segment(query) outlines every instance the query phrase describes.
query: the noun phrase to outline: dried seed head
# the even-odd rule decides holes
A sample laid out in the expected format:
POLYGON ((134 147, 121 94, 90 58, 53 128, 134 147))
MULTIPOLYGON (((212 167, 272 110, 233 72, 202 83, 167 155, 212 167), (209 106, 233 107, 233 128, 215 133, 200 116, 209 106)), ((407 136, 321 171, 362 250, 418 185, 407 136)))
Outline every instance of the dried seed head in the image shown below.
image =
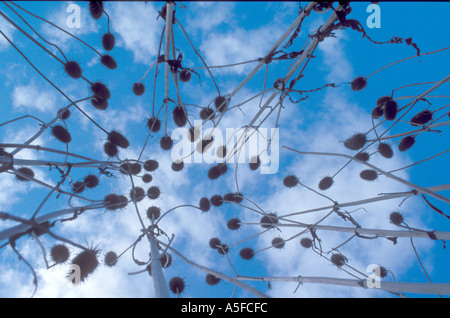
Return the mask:
POLYGON ((215 238, 211 238, 209 242, 209 246, 214 249, 217 249, 219 245, 220 247, 221 242, 218 238, 214 237, 215 238))
POLYGON ((240 220, 237 218, 231 218, 227 223, 227 227, 231 230, 236 230, 240 228, 240 220))
POLYGON ((67 74, 71 77, 77 79, 81 77, 82 75, 82 70, 78 63, 75 61, 69 61, 65 64, 64 68, 67 74))
POLYGON ((424 125, 431 120, 432 120, 433 113, 431 111, 427 110, 424 110, 412 117, 411 121, 410 119, 411 125, 415 126, 424 125))
POLYGON ((57 115, 58 115, 59 118, 63 120, 67 120, 70 117, 71 113, 69 109, 67 108, 63 108, 59 110, 57 115))
POLYGON ((115 157, 118 153, 118 149, 116 145, 110 142, 106 142, 104 145, 104 150, 108 157, 115 157))
POLYGON ((173 145, 173 141, 171 137, 169 136, 163 136, 160 141, 160 145, 163 150, 169 150, 171 149, 173 145))
POLYGON ((367 82, 366 78, 359 76, 361 77, 356 77, 351 83, 351 89, 355 91, 359 91, 366 87, 367 83, 367 82))
POLYGON ((211 167, 208 171, 208 175, 209 179, 213 180, 216 179, 221 176, 220 170, 218 166, 218 165, 211 167))
POLYGON ((294 175, 289 175, 284 178, 283 183, 286 187, 291 188, 297 186, 299 182, 299 179, 294 175))
POLYGON ((222 196, 218 195, 213 195, 210 199, 210 201, 212 205, 217 207, 222 205, 223 204, 223 200, 222 196))
POLYGON ((390 99, 386 101, 383 108, 383 112, 386 120, 394 120, 396 116, 398 111, 398 107, 397 102, 392 99, 390 99))
POLYGON ((143 188, 139 187, 133 187, 131 191, 130 190, 130 195, 131 199, 136 201, 139 202, 143 200, 145 196, 145 192, 143 188))
POLYGON ((102 16, 103 12, 103 1, 89 1, 89 10, 92 17, 97 20, 98 19, 102 16))
POLYGON ((109 267, 113 267, 117 264, 118 260, 118 258, 117 254, 113 251, 110 251, 106 253, 104 260, 104 264, 109 267))
POLYGON ((218 245, 217 250, 219 254, 224 255, 228 253, 229 249, 229 248, 226 244, 222 243, 218 245))
POLYGON ((376 171, 371 169, 366 169, 368 170, 364 170, 360 173, 360 177, 365 180, 369 181, 373 181, 377 179, 378 175, 376 171))
POLYGON ((278 224, 278 219, 276 214, 274 213, 269 213, 269 214, 262 217, 260 221, 262 227, 265 228, 273 228, 275 224, 278 224))
POLYGON ((379 153, 384 157, 387 158, 392 158, 393 156, 393 151, 390 145, 389 145, 385 143, 379 143, 378 148, 379 153))
POLYGON ((167 253, 162 253, 160 257, 160 261, 163 268, 165 268, 169 267, 172 263, 172 257, 171 255, 167 253))
POLYGON ((93 96, 93 98, 91 98, 91 102, 94 107, 99 110, 106 110, 108 107, 108 103, 107 99, 105 99, 99 96, 93 96))
MULTIPOLYGON (((27 176, 31 178, 34 178, 35 175, 33 170, 27 167, 22 167, 16 170, 27 176)), ((21 175, 16 174, 16 179, 20 181, 29 181, 29 179, 25 177, 19 176, 21 175)))
POLYGON ((387 276, 388 272, 388 270, 383 266, 379 266, 379 269, 374 272, 377 276, 381 278, 385 278, 387 276))
POLYGON ((148 174, 144 174, 142 177, 142 181, 145 183, 149 183, 151 182, 153 178, 152 175, 148 174))
POLYGON ((305 237, 300 240, 300 242, 301 246, 305 248, 311 248, 312 246, 312 240, 309 238, 305 237))
POLYGON ((102 38, 102 43, 105 50, 110 51, 114 48, 115 43, 115 39, 114 35, 108 32, 109 33, 105 33, 102 38))
POLYGON ((51 250, 51 257, 54 262, 58 264, 61 264, 66 262, 69 258, 70 254, 69 250, 66 245, 61 244, 57 244, 53 246, 51 250))
POLYGON ((344 141, 344 146, 349 149, 353 150, 357 150, 363 147, 367 141, 366 135, 362 133, 356 133, 351 137, 344 141))
POLYGON ((331 257, 331 262, 335 265, 339 267, 343 266, 346 262, 347 260, 343 255, 338 253, 333 253, 331 257))
POLYGON ((51 131, 54 137, 58 139, 60 141, 67 144, 71 141, 71 136, 67 129, 64 127, 60 125, 56 125, 52 127, 51 131))
POLYGON ((72 184, 72 190, 73 192, 78 194, 83 192, 85 189, 85 183, 81 181, 78 181, 72 184))
POLYGON ((227 146, 220 146, 222 147, 218 147, 216 152, 216 156, 219 158, 223 158, 225 157, 227 152, 226 147, 227 146))
POLYGON ((215 106, 218 111, 223 112, 225 111, 227 107, 228 101, 225 97, 219 95, 219 96, 215 98, 214 102, 215 106))
POLYGON ((399 151, 405 151, 409 149, 414 145, 415 141, 415 137, 413 136, 405 136, 401 141, 398 146, 399 151))
POLYGON ((160 195, 160 191, 159 187, 155 186, 151 186, 147 191, 147 196, 151 199, 157 199, 160 195))
POLYGON ((159 163, 155 160, 152 159, 145 161, 143 167, 144 165, 144 169, 150 172, 154 171, 159 167, 159 163))
POLYGON ((209 202, 208 198, 204 197, 202 198, 201 198, 199 203, 199 207, 201 210, 201 211, 205 212, 209 211, 210 207, 210 200, 209 202))
POLYGON ((188 69, 182 69, 179 73, 179 77, 180 81, 184 82, 188 82, 191 78, 192 75, 190 70, 188 69))
POLYGON ((212 137, 209 139, 204 139, 198 142, 196 148, 197 152, 202 153, 204 153, 211 147, 214 140, 212 137))
POLYGON ((206 276, 206 283, 212 286, 217 285, 220 281, 221 279, 213 275, 208 273, 206 276))
POLYGON ((114 69, 117 68, 117 64, 114 58, 108 54, 106 54, 101 56, 101 63, 110 69, 114 69))
POLYGON ((78 266, 80 271, 80 281, 84 281, 90 274, 94 272, 97 267, 98 267, 99 263, 97 259, 98 250, 92 249, 87 249, 78 254, 72 261, 72 264, 78 266))
POLYGON ((250 247, 246 247, 242 249, 241 248, 240 254, 241 258, 245 260, 249 260, 253 258, 254 257, 254 253, 253 249, 249 248, 250 247))
POLYGON ((106 100, 108 100, 111 96, 110 92, 106 85, 100 82, 93 82, 91 86, 91 90, 93 94, 93 97, 100 98, 106 100))
POLYGON ((147 216, 151 221, 153 217, 155 221, 157 219, 160 217, 161 213, 160 207, 152 206, 148 208, 146 212, 147 214, 147 216))
POLYGON ((175 161, 177 162, 173 162, 171 167, 173 171, 177 172, 181 171, 184 167, 184 162, 182 161, 175 161))
POLYGON ((392 212, 389 216, 390 221, 395 225, 399 225, 403 222, 404 218, 403 215, 398 212, 392 212))
POLYGON ((186 125, 187 121, 187 117, 186 112, 183 106, 178 105, 178 106, 174 108, 172 115, 175 123, 178 127, 182 127, 186 125))
POLYGON ((121 147, 122 148, 126 148, 129 146, 129 142, 123 135, 118 132, 114 130, 108 134, 108 141, 109 141, 117 146, 121 147))
POLYGON ((271 244, 274 248, 281 249, 284 247, 285 243, 285 241, 280 237, 274 237, 276 238, 272 239, 271 244))
POLYGON ((361 152, 357 154, 353 157, 357 159, 365 162, 369 160, 370 156, 367 152, 361 152))
POLYGON ((232 201, 236 203, 241 203, 243 200, 243 194, 239 192, 235 193, 233 193, 233 199, 232 201))
POLYGON ((121 168, 120 172, 124 174, 138 175, 141 171, 141 165, 138 163, 126 163, 128 162, 121 164, 120 167, 121 168))
POLYGON ((90 174, 86 176, 83 181, 87 188, 94 188, 99 184, 99 180, 98 177, 92 174, 90 174))
POLYGON ((105 195, 104 202, 105 208, 112 211, 119 210, 125 208, 128 202, 128 199, 123 195, 117 195, 113 193, 106 196, 105 195))
POLYGON ((183 292, 185 287, 185 283, 183 279, 180 277, 173 277, 170 281, 169 283, 169 287, 172 292, 177 295, 182 293, 183 292))
POLYGON ((140 96, 144 94, 145 90, 145 86, 144 84, 139 82, 140 83, 134 83, 133 85, 133 89, 132 89, 134 94, 138 96, 140 96))
POLYGON ((331 177, 327 176, 328 177, 325 177, 320 181, 318 186, 320 190, 325 190, 331 187, 333 183, 333 179, 331 177))
POLYGON ((258 169, 261 163, 260 158, 259 156, 255 156, 250 159, 249 166, 252 171, 253 169, 253 171, 258 169))
POLYGON ((200 112, 200 118, 203 120, 212 119, 210 120, 214 119, 213 113, 214 115, 214 111, 213 109, 208 107, 204 107, 200 112))
POLYGON ((195 142, 200 136, 200 133, 198 128, 192 127, 189 130, 188 134, 188 138, 191 142, 195 142))

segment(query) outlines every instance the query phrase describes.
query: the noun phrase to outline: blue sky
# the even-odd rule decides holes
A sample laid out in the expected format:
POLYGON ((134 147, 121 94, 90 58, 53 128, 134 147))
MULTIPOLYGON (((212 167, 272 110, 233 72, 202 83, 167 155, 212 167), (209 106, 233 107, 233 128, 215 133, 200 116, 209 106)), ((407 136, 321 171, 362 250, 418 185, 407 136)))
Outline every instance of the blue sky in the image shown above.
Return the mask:
MULTIPOLYGON (((261 226, 244 225, 237 231, 230 231, 225 223, 234 216, 247 223, 258 223, 261 217, 254 209, 283 215, 329 205, 330 201, 305 187, 285 188, 282 180, 289 174, 295 174, 303 184, 315 190, 322 177, 333 175, 346 163, 345 159, 326 156, 302 155, 286 150, 283 146, 303 151, 354 154, 341 143, 356 132, 366 132, 372 127, 371 112, 379 97, 391 94, 393 89, 410 84, 439 81, 447 76, 448 50, 398 63, 368 78, 367 88, 353 92, 348 83, 358 76, 368 76, 386 65, 416 55, 416 49, 404 43, 375 45, 355 30, 343 29, 320 42, 295 88, 307 91, 331 83, 347 83, 335 88, 330 87, 308 94, 307 100, 293 104, 286 98, 277 121, 279 107, 270 115, 266 110, 256 123, 267 115, 261 127, 269 130, 279 124, 279 163, 277 173, 265 174, 248 169, 248 157, 243 164, 229 164, 227 173, 216 180, 208 180, 209 163, 187 163, 181 172, 171 171, 171 152, 161 150, 159 143, 167 123, 168 134, 177 129, 170 116, 175 104, 170 103, 166 123, 164 110, 160 114, 162 130, 150 136, 140 160, 157 159, 160 166, 149 185, 134 177, 135 184, 145 189, 153 185, 159 186, 163 195, 157 200, 145 199, 137 204, 141 215, 153 203, 165 211, 181 205, 198 205, 200 198, 237 191, 237 184, 246 199, 241 205, 226 203, 205 213, 191 207, 178 207, 161 220, 160 227, 170 237, 174 235, 172 246, 192 261, 230 276, 273 276, 352 277, 312 251, 303 249, 298 242, 301 236, 288 241, 282 250, 269 248, 273 237, 289 238, 302 231, 296 228, 282 228, 261 233, 261 226), (211 237, 217 237, 230 246, 228 258, 207 246, 211 237), (248 246, 259 252, 250 262, 240 259, 239 250, 248 246)), ((153 96, 154 67, 141 82, 147 87, 143 96, 135 96, 132 89, 156 60, 164 20, 157 17, 165 2, 106 2, 104 7, 110 18, 110 30, 117 42, 110 53, 117 62, 118 68, 112 71, 101 64, 99 55, 81 43, 39 20, 18 11, 47 40, 58 45, 68 58, 76 60, 82 67, 85 79, 104 82, 111 92, 108 109, 99 112, 88 100, 77 104, 106 131, 117 130, 128 138, 131 146, 118 152, 121 160, 139 158, 148 134, 147 119, 151 117, 153 98, 157 109, 164 103, 164 67, 161 63, 153 96)), ((298 2, 184 2, 176 4, 176 15, 208 67, 255 60, 264 56, 298 16, 298 2)), ((152 279, 146 272, 132 275, 144 268, 134 263, 129 252, 121 257, 117 267, 111 268, 101 265, 81 286, 73 287, 65 279, 68 263, 47 270, 37 241, 24 237, 17 242, 17 248, 36 270, 39 285, 35 297, 154 297, 152 279)), ((381 42, 390 40, 394 36, 406 39, 411 37, 423 53, 449 47, 445 26, 449 3, 394 2, 380 3, 381 28, 367 28, 368 2, 354 2, 349 18, 359 20, 371 39, 381 42)), ((4 62, 0 71, 2 104, 1 124, 27 114, 49 123, 60 109, 68 105, 68 100, 38 74, 11 45, 0 37, 0 57, 4 62)), ((130 202, 122 212, 111 213, 102 208, 85 212, 74 221, 56 225, 54 232, 85 246, 99 246, 101 259, 108 250, 123 252, 141 233, 134 205, 130 202)), ((400 282, 428 283, 408 239, 399 239, 396 245, 384 238, 369 240, 354 238, 338 250, 348 258, 348 270, 366 274, 367 265, 379 264, 389 269, 400 282)), ((388 221, 390 212, 399 211, 411 227, 427 230, 449 231, 448 219, 434 211, 418 195, 402 202, 402 198, 355 206, 347 209, 363 228, 399 229, 388 221)), ((183 55, 182 66, 196 70, 189 82, 179 84, 180 94, 191 122, 199 119, 200 107, 207 107, 218 95, 217 89, 179 26, 174 24, 174 45, 183 55)), ((81 79, 73 79, 64 73, 64 66, 0 18, 0 28, 36 66, 73 100, 90 97, 89 83, 81 79)), ((380 194, 410 191, 409 187, 383 176, 371 183, 360 179, 359 174, 364 167, 354 161, 337 175, 331 188, 320 192, 340 203, 376 197, 380 194)), ((69 2, 33 2, 18 3, 24 8, 70 31, 101 53, 105 53, 100 39, 107 30, 107 17, 94 20, 89 14, 87 3, 79 1, 81 28, 67 28, 69 2)), ((32 182, 18 182, 12 174, 3 172, 0 176, 0 210, 22 217, 30 217, 50 190, 32 182)), ((397 297, 384 291, 319 284, 304 284, 295 292, 297 283, 290 282, 257 283, 248 283, 272 297, 397 297)), ((438 128, 442 133, 428 132, 419 135, 414 146, 406 152, 399 152, 395 143, 393 159, 382 158, 372 147, 370 163, 386 171, 401 168, 449 149, 448 133, 445 125, 438 128)), ((173 264, 164 271, 167 281, 178 275, 187 282, 182 297, 255 297, 248 292, 224 281, 213 287, 205 283, 205 274, 174 255, 173 264)), ((265 65, 233 98, 218 127, 221 133, 247 125, 258 111, 265 75, 265 65)), ((73 107, 66 123, 72 137, 68 151, 102 161, 107 160, 103 150, 107 135, 73 107)), ((1 249, 1 297, 29 297, 34 290, 31 271, 8 246, 1 249)), ((394 173, 399 177, 421 187, 429 187, 449 183, 448 152, 431 160, 394 173)), ((413 239, 425 269, 433 282, 449 283, 448 252, 440 241, 413 239)), ((435 112, 432 117, 442 123, 449 119, 447 84, 443 84, 425 101, 419 102, 387 135, 392 135, 413 130, 407 120, 425 108, 435 112)), ((222 96, 230 94, 258 63, 252 62, 233 67, 210 68, 222 96)), ((31 117, 0 126, 0 143, 23 143, 41 129, 40 122, 31 117)), ((82 193, 87 200, 101 200, 111 192, 128 195, 131 188, 130 179, 115 171, 115 178, 100 176, 100 186, 82 193)), ((285 52, 300 52, 308 38, 331 15, 330 11, 321 14, 313 11, 304 21, 299 36, 285 52)), ((86 199, 52 195, 39 212, 39 216, 72 206, 87 205, 86 199)), ((267 65, 266 90, 289 71, 292 60, 275 60, 267 65)), ((325 253, 344 242, 350 235, 329 231, 318 231, 325 253)), ((398 90, 394 95, 401 107, 434 84, 422 84, 398 90)), ((65 161, 63 156, 41 151, 23 150, 14 159, 65 161)), ((34 166, 36 179, 54 185, 61 179, 58 170, 34 166)), ((65 151, 65 146, 46 131, 31 144, 65 151)), ((330 210, 289 216, 290 221, 316 223, 330 210)), ((70 177, 74 182, 99 171, 94 167, 73 168, 70 177)), ((333 214, 320 224, 352 227, 351 223, 333 214)), ((144 240, 136 246, 136 257, 142 261, 148 259, 149 247, 144 240)), ((26 30, 32 31, 3 3, 0 10, 26 30)), ((48 253, 56 240, 44 235, 40 240, 48 253)), ((426 197, 445 213, 448 203, 426 197)), ((177 100, 176 86, 171 78, 169 98, 177 100)), ((0 232, 16 224, 11 221, 2 221, 0 232)), ((264 94, 262 104, 272 94, 273 90, 264 94)), ((63 185, 64 190, 71 191, 68 179, 63 185)), ((408 297, 429 297, 421 294, 407 294, 408 297)), ((74 256, 80 251, 75 247, 70 247, 74 256)), ((390 126, 384 122, 377 132, 390 126)), ((441 195, 449 197, 450 191, 441 191, 441 195)), ((61 58, 60 54, 49 46, 49 50, 61 58)), ((202 130, 212 127, 208 121, 202 130)), ((275 106, 278 96, 270 105, 275 106)))

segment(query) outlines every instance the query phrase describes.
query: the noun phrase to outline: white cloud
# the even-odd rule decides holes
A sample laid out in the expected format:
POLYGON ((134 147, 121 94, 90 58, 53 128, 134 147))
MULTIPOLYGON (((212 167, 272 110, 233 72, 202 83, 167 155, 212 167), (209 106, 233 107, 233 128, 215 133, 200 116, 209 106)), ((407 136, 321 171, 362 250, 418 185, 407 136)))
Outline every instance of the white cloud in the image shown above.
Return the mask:
POLYGON ((25 112, 34 112, 32 111, 45 112, 54 111, 56 108, 57 99, 57 95, 53 91, 43 90, 34 84, 31 83, 27 85, 21 85, 14 87, 12 94, 13 106, 16 111, 25 112))

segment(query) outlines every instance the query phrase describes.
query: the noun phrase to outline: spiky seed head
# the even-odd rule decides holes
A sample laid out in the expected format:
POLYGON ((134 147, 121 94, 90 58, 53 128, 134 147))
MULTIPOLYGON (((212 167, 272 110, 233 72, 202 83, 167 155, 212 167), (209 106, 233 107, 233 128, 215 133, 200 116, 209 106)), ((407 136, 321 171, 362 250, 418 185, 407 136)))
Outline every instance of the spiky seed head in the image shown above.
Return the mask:
POLYGON ((159 218, 161 214, 161 211, 159 207, 155 206, 151 206, 146 210, 147 216, 151 221, 152 217, 155 220, 159 218))
POLYGON ((361 152, 357 154, 353 157, 355 158, 362 161, 367 162, 369 160, 370 156, 367 152, 361 152))
POLYGON ((372 118, 377 119, 382 117, 383 115, 383 107, 378 105, 374 107, 371 113, 372 118))
POLYGON ((217 207, 222 205, 223 204, 223 200, 222 196, 218 195, 213 195, 210 199, 210 201, 212 205, 217 207))
POLYGON ((109 210, 114 211, 119 210, 125 208, 128 203, 128 199, 123 195, 118 195, 113 193, 106 196, 105 197, 103 201, 106 209, 109 210))
POLYGON ((312 240, 310 238, 306 237, 305 237, 300 240, 300 242, 301 246, 305 248, 311 248, 312 246, 312 240))
POLYGON ((333 183, 333 179, 331 177, 327 176, 328 177, 325 177, 320 181, 318 186, 320 190, 325 190, 331 187, 333 183))
POLYGON ((199 207, 201 211, 205 212, 209 211, 210 207, 210 202, 208 198, 204 197, 202 198, 201 198, 199 203, 199 207))
POLYGON ((78 194, 83 192, 85 189, 85 183, 81 181, 78 181, 72 184, 72 190, 73 192, 78 194))
POLYGON ((367 170, 363 170, 360 174, 360 177, 365 180, 369 181, 373 181, 377 179, 378 175, 376 171, 371 169, 365 169, 367 170))
POLYGON ((203 120, 211 119, 210 120, 214 119, 213 113, 214 115, 214 111, 213 109, 208 107, 205 107, 201 109, 200 114, 200 118, 203 120))
POLYGON ((110 55, 109 54, 105 54, 101 56, 101 63, 110 69, 116 69, 117 67, 117 63, 114 58, 110 55))
POLYGON ((172 114, 174 122, 178 127, 182 127, 186 125, 187 121, 186 111, 185 110, 183 106, 179 105, 175 107, 172 114))
POLYGON ((196 148, 197 152, 202 153, 204 153, 211 147, 214 140, 215 139, 212 138, 208 139, 203 139, 198 142, 196 148))
POLYGON ((240 254, 241 258, 245 260, 249 260, 253 258, 255 253, 254 254, 254 250, 248 247, 246 247, 241 249, 240 254))
POLYGON ((375 273, 377 276, 381 278, 385 278, 387 276, 388 272, 388 270, 383 266, 379 266, 379 270, 376 270, 375 273))
POLYGON ((346 262, 347 260, 342 254, 338 253, 333 253, 331 257, 331 262, 338 267, 342 267, 346 262))
POLYGON ((139 187, 133 187, 131 191, 130 190, 130 195, 131 199, 136 201, 139 202, 143 200, 145 196, 145 191, 143 188, 139 187))
POLYGON ((191 78, 192 74, 190 70, 188 69, 182 69, 179 73, 179 77, 180 81, 184 82, 188 82, 191 78))
POLYGON ((212 167, 208 170, 208 175, 209 179, 214 180, 221 176, 220 170, 218 166, 216 165, 212 167))
POLYGON ((128 148, 129 144, 129 142, 123 135, 118 132, 114 130, 108 134, 108 141, 109 141, 117 146, 118 146, 125 149, 128 148))
POLYGON ((63 108, 58 111, 57 116, 62 120, 67 120, 69 118, 71 114, 70 109, 66 108, 63 108))
POLYGON ((274 248, 281 249, 284 247, 285 243, 285 241, 280 237, 276 237, 272 239, 271 244, 274 248))
POLYGON ((219 245, 220 247, 221 241, 216 237, 212 237, 214 238, 211 238, 209 242, 209 246, 214 249, 217 249, 219 245))
POLYGON ((272 225, 278 224, 278 219, 275 213, 269 213, 269 214, 262 217, 260 221, 262 227, 265 228, 271 228, 275 227, 272 225))
POLYGON ((349 149, 353 150, 357 150, 363 148, 367 141, 366 135, 363 133, 355 133, 353 136, 344 141, 344 146, 349 149))
POLYGON ((217 248, 218 253, 222 255, 224 255, 228 253, 229 249, 229 248, 225 243, 221 243, 217 248))
POLYGON ((93 273, 98 266, 99 264, 97 257, 97 255, 99 251, 94 249, 87 249, 78 254, 72 261, 72 264, 78 266, 80 271, 80 281, 84 281, 89 275, 93 273))
POLYGON ((198 128, 194 127, 191 127, 188 132, 188 136, 187 136, 190 142, 195 142, 200 137, 200 133, 198 128))
POLYGON ((220 281, 221 279, 213 275, 208 273, 206 276, 206 280, 205 278, 207 284, 212 286, 217 285, 220 281))
POLYGON ((392 158, 393 156, 393 151, 390 145, 389 145, 385 143, 379 143, 378 148, 379 153, 384 157, 387 158, 392 158))
MULTIPOLYGON (((35 175, 33 170, 27 167, 22 167, 16 170, 27 176, 31 178, 34 178, 35 175)), ((16 174, 16 179, 20 181, 29 181, 29 179, 25 177, 19 176, 21 175, 16 174)))
POLYGON ((103 1, 89 1, 89 10, 92 17, 97 20, 102 16, 103 12, 103 1))
POLYGON ((236 195, 233 193, 228 193, 223 196, 223 200, 226 201, 232 202, 234 201, 234 197, 236 195))
POLYGON ((237 203, 241 203, 243 201, 243 197, 244 197, 242 193, 238 192, 234 193, 233 194, 233 202, 237 203))
POLYGON ((360 77, 356 77, 351 83, 351 89, 355 91, 359 91, 366 87, 367 85, 367 81, 365 77, 358 76, 360 77))
POLYGON ((169 283, 169 287, 172 292, 177 295, 182 293, 183 292, 185 287, 185 283, 183 279, 182 278, 177 276, 172 278, 169 283))
POLYGON ((396 101, 392 99, 389 100, 385 102, 383 109, 383 112, 386 120, 394 120, 396 117, 398 110, 398 106, 396 101))
POLYGON ((151 175, 147 173, 142 176, 142 181, 145 183, 149 183, 151 182, 153 178, 152 175, 151 175))
POLYGON ((106 85, 100 82, 93 82, 91 86, 91 90, 93 94, 94 97, 100 97, 101 99, 108 100, 111 96, 110 92, 106 85))
POLYGON ((160 145, 163 150, 169 150, 171 149, 173 145, 173 141, 171 137, 167 135, 167 136, 162 137, 160 141, 160 145))
POLYGON ((259 156, 255 156, 250 159, 249 166, 252 171, 253 169, 253 171, 258 169, 261 163, 260 158, 259 156))
POLYGON ((431 111, 427 110, 423 110, 411 118, 410 123, 414 126, 424 125, 430 121, 431 120, 432 120, 433 113, 431 111))
POLYGON ((160 195, 160 191, 159 187, 155 186, 151 186, 147 191, 147 196, 151 199, 153 200, 158 198, 160 195))
POLYGON ((91 189, 96 187, 99 183, 99 181, 98 177, 92 174, 88 174, 83 180, 83 181, 86 186, 86 187, 91 189))
POLYGON ((69 259, 70 253, 70 252, 67 246, 63 244, 57 244, 53 246, 51 250, 51 257, 54 262, 58 264, 60 264, 64 263, 69 259))
POLYGON ((118 256, 114 251, 111 251, 107 252, 104 258, 104 264, 109 267, 113 267, 117 264, 118 260, 118 256))
POLYGON ((141 165, 138 163, 126 163, 128 162, 121 164, 120 167, 121 168, 120 172, 124 174, 138 175, 141 171, 141 165))
POLYGON ((145 85, 142 83, 138 82, 133 84, 133 89, 132 87, 133 92, 136 96, 140 96, 144 94, 145 90, 145 85))
POLYGON ((168 253, 162 253, 160 257, 160 261, 163 268, 165 268, 169 267, 172 263, 172 256, 168 253))
POLYGON ((226 146, 220 146, 222 147, 218 147, 216 151, 216 156, 219 158, 224 158, 226 156, 227 150, 226 151, 226 146))
POLYGON ((237 218, 231 218, 227 223, 227 227, 231 230, 238 230, 240 227, 240 220, 237 218))
POLYGON ((115 36, 112 34, 108 32, 104 34, 102 38, 102 42, 103 46, 106 51, 110 51, 114 48, 115 42, 115 36))
POLYGON ((94 107, 99 110, 106 110, 108 107, 108 103, 107 99, 105 99, 99 96, 93 96, 93 98, 91 98, 91 102, 94 107))
POLYGON ((219 112, 223 112, 225 111, 227 107, 228 101, 225 97, 219 95, 219 96, 214 99, 214 103, 216 108, 219 112))
POLYGON ((174 162, 173 162, 171 167, 173 171, 177 172, 181 171, 184 167, 184 162, 182 161, 176 161, 174 162))
POLYGON ((409 149, 414 145, 415 141, 415 137, 413 136, 407 136, 403 138, 402 139, 398 146, 399 151, 405 151, 409 149))
POLYGON ((71 77, 77 79, 81 77, 82 75, 82 70, 78 63, 75 61, 69 61, 65 64, 64 68, 67 74, 71 77))
POLYGON ((299 179, 294 175, 288 175, 283 179, 283 183, 286 187, 291 188, 292 188, 298 185, 299 181, 299 179))
POLYGON ((63 143, 68 144, 72 139, 70 134, 66 128, 61 125, 56 125, 52 127, 51 131, 53 136, 63 143))
POLYGON ((104 145, 104 151, 107 155, 109 157, 115 157, 118 153, 118 149, 116 145, 108 141, 104 145))
POLYGON ((156 170, 159 166, 159 165, 158 161, 151 159, 150 159, 144 162, 144 169, 150 172, 152 172, 156 170))
POLYGON ((403 215, 398 212, 392 212, 389 216, 390 221, 395 225, 399 225, 403 222, 404 218, 403 215))

